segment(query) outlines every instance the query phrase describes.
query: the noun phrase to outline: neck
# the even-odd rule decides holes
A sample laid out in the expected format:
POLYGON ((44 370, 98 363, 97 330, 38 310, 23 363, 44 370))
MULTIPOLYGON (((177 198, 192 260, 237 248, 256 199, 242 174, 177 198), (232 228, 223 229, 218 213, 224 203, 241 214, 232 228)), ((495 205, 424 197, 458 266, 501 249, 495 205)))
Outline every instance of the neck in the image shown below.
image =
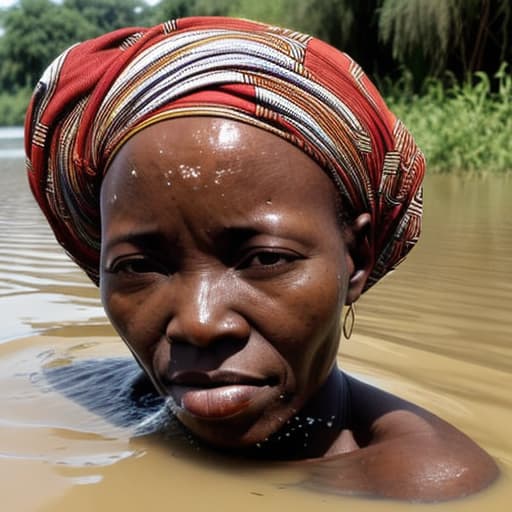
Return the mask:
POLYGON ((344 375, 334 366, 325 382, 300 411, 290 418, 284 426, 263 442, 249 449, 248 455, 259 458, 289 460, 298 459, 317 458, 323 456, 334 443, 348 423, 346 391, 346 380, 344 375))

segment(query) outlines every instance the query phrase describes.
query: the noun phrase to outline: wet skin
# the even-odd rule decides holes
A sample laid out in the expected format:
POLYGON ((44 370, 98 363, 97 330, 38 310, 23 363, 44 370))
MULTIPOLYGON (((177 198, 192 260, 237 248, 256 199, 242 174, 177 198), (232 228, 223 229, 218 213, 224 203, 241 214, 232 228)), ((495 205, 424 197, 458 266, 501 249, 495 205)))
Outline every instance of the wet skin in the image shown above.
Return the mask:
POLYGON ((368 244, 371 227, 368 215, 363 213, 347 225, 340 224, 335 189, 329 177, 306 154, 276 136, 252 126, 217 118, 185 118, 164 121, 141 130, 122 147, 111 163, 102 186, 101 201, 102 226, 101 293, 107 315, 159 392, 174 399, 176 416, 197 437, 215 446, 283 458, 321 458, 312 474, 321 482, 343 490, 422 499, 442 499, 478 490, 494 478, 497 470, 490 458, 460 432, 413 405, 350 378, 345 381, 336 366, 342 308, 358 299, 372 266, 368 244), (301 423, 312 417, 324 419, 309 430, 310 437, 278 441, 289 432, 289 422, 301 423), (341 398, 349 387, 350 405, 349 415, 341 398))

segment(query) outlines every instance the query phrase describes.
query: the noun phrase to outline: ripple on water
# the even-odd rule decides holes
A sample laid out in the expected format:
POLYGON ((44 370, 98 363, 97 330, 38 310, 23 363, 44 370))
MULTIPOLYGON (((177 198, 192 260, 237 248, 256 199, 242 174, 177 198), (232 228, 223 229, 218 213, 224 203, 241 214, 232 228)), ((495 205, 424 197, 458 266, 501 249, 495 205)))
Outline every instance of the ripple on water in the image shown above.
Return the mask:
POLYGON ((98 291, 87 278, 67 256, 56 242, 42 215, 29 192, 22 161, 14 160, 2 160, 2 186, 0 206, 0 306, 2 313, 2 331, 0 335, 0 343, 32 334, 53 331, 59 326, 65 327, 69 325, 108 325, 99 298, 98 291))

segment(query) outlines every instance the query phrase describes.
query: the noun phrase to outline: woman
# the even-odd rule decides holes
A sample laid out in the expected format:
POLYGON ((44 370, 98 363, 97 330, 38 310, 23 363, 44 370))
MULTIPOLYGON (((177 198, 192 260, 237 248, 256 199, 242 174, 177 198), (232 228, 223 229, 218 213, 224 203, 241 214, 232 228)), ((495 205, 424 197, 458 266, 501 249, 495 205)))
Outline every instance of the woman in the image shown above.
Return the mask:
POLYGON ((337 367, 336 357, 341 330, 349 337, 353 322, 353 303, 404 258, 419 237, 424 159, 407 130, 389 111, 373 85, 348 56, 309 36, 249 21, 220 18, 188 18, 150 28, 123 29, 71 48, 53 63, 38 83, 26 120, 27 165, 31 187, 59 242, 100 288, 107 315, 156 389, 171 400, 175 416, 191 433, 214 447, 256 457, 309 460, 316 481, 343 491, 410 499, 436 500, 461 496, 482 489, 496 477, 497 469, 490 457, 460 432, 423 409, 343 374, 337 367), (341 315, 345 304, 349 308, 342 328, 341 315))

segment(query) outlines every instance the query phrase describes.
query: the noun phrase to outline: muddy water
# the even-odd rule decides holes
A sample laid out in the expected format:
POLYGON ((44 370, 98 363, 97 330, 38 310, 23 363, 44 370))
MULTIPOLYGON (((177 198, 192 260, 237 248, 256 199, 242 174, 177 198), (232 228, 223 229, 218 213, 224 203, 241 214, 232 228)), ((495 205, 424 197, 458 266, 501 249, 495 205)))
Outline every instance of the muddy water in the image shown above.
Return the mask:
POLYGON ((341 346, 340 363, 346 370, 434 411, 473 437, 496 458, 503 470, 501 480, 482 494, 447 504, 417 505, 341 497, 312 491, 302 484, 306 475, 299 469, 287 469, 272 464, 250 463, 222 457, 193 444, 175 425, 169 425, 164 434, 156 432, 161 421, 161 403, 153 398, 136 399, 129 394, 129 384, 137 375, 137 367, 104 318, 96 290, 60 251, 33 204, 25 183, 22 162, 11 143, 0 147, 0 455, 0 485, 2 511, 68 511, 155 510, 186 506, 187 510, 310 510, 391 511, 401 510, 480 511, 507 511, 512 497, 512 304, 512 179, 493 177, 467 180, 434 176, 427 181, 425 228, 422 243, 396 273, 385 280, 360 301, 355 335, 341 346))

